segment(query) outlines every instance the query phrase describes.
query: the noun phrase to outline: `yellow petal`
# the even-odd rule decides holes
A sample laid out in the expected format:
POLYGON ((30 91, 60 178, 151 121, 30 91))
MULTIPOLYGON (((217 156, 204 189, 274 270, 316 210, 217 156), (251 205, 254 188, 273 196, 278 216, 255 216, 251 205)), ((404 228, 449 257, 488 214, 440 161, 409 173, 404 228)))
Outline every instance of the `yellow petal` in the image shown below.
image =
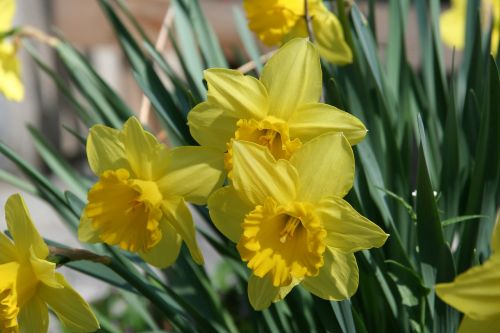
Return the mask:
POLYGON ((381 247, 385 242, 388 236, 380 227, 361 215, 348 204, 345 200, 335 197, 330 197, 322 200, 317 208, 316 213, 322 221, 323 228, 328 232, 325 241, 328 246, 344 252, 352 252, 375 247, 381 247))
POLYGON ((14 194, 8 198, 5 207, 5 214, 8 228, 12 235, 19 256, 21 260, 26 259, 30 257, 30 248, 32 248, 36 256, 39 258, 45 259, 48 255, 49 251, 47 246, 33 225, 30 215, 20 194, 14 194))
POLYGON ((32 249, 31 250, 31 256, 30 261, 31 267, 35 276, 37 280, 48 286, 52 288, 63 288, 64 286, 60 284, 56 278, 56 264, 43 259, 37 258, 32 249))
POLYGON ((7 332, 17 332, 18 324, 17 318, 19 311, 19 303, 16 285, 17 283, 19 264, 15 262, 11 262, 9 263, 0 265, 0 276, 2 277, 0 280, 0 331, 2 328, 7 332))
POLYGON ((130 117, 125 123, 122 131, 120 137, 123 143, 125 154, 132 170, 137 178, 141 178, 143 180, 152 180, 154 171, 153 167, 154 165, 153 161, 156 159, 157 155, 161 150, 166 148, 158 143, 157 139, 151 134, 145 131, 142 127, 138 119, 134 117, 130 117))
POLYGON ((321 3, 318 10, 316 10, 312 21, 313 25, 314 36, 319 49, 320 55, 335 64, 342 65, 352 63, 353 58, 351 49, 344 38, 344 33, 340 22, 335 15, 331 12, 321 3))
POLYGON ((182 198, 177 197, 175 198, 168 198, 162 202, 162 209, 170 224, 174 227, 177 232, 186 243, 191 255, 196 263, 201 264, 205 263, 202 255, 196 239, 196 235, 195 226, 190 212, 185 202, 182 198))
POLYGON ((489 333, 496 332, 500 326, 500 315, 490 318, 492 319, 480 320, 474 320, 467 316, 464 316, 459 328, 458 333, 489 333))
POLYGON ((225 178, 224 167, 224 156, 221 152, 211 148, 205 147, 186 147, 177 147, 170 151, 167 158, 164 163, 165 168, 163 177, 156 182, 163 196, 179 196, 183 197, 188 201, 197 204, 205 204, 209 195, 216 189, 221 186, 225 178))
POLYGON ((322 267, 318 276, 305 278, 302 284, 308 291, 321 298, 328 300, 333 300, 337 301, 346 299, 350 297, 356 292, 359 281, 359 272, 354 254, 350 253, 343 253, 327 247, 324 253, 324 266, 322 267))
POLYGON ((457 276, 453 282, 438 284, 435 289, 436 293, 442 300, 465 314, 473 319, 477 320, 488 319, 494 316, 500 315, 500 255, 495 254, 482 265, 474 267, 463 273, 457 276))
POLYGON ((500 253, 500 210, 498 210, 496 218, 496 220, 492 235, 491 243, 492 251, 496 253, 500 253))
POLYGON ((348 113, 327 104, 315 103, 311 103, 303 106, 294 113, 289 120, 290 136, 295 138, 299 138, 303 143, 327 132, 342 132, 352 146, 363 140, 366 135, 367 131, 363 123, 356 117, 348 113))
POLYGON ((10 29, 12 25, 12 21, 14 16, 16 5, 15 0, 0 0, 0 32, 3 32, 10 29))
POLYGON ((98 176, 107 170, 125 169, 131 171, 125 153, 123 145, 119 138, 120 134, 118 130, 102 125, 96 125, 91 128, 87 139, 86 150, 89 165, 92 171, 98 176))
POLYGON ((35 296, 29 299, 22 307, 18 318, 20 333, 32 333, 37 332, 44 333, 48 331, 48 322, 49 318, 48 313, 48 309, 46 305, 40 298, 35 296))
POLYGON ((322 90, 322 77, 319 54, 315 46, 303 38, 298 38, 290 41, 280 48, 280 49, 269 61, 265 66, 262 73, 261 80, 264 85, 267 89, 269 96, 269 114, 282 119, 287 120, 295 110, 304 104, 318 102, 320 98, 322 90))
POLYGON ((452 7, 448 10, 443 13, 440 18, 440 25, 441 37, 444 43, 450 47, 455 47, 458 49, 463 49, 465 42, 466 16, 466 9, 467 5, 466 1, 459 0, 457 1, 452 1, 452 7))
POLYGON ((317 202, 325 197, 333 196, 342 197, 346 195, 353 185, 354 175, 354 156, 350 145, 346 138, 340 133, 327 133, 316 138, 306 143, 291 157, 290 161, 297 171, 299 176, 299 185, 297 196, 300 200, 312 202, 317 202))
MULTIPOLYGON (((94 332, 99 329, 99 324, 95 316, 86 301, 77 293, 60 273, 56 273, 57 280, 64 288, 52 288, 41 284, 36 295, 47 303, 57 316, 63 325, 72 332, 94 332)), ((31 331, 34 332, 43 332, 41 331, 31 331)))
POLYGON ((255 206, 263 202, 268 197, 272 197, 279 203, 283 204, 292 201, 296 195, 297 173, 288 161, 281 159, 276 161, 267 149, 251 142, 239 141, 234 141, 233 146, 233 184, 235 189, 239 192, 241 197, 246 199, 255 206))
POLYGON ((81 242, 92 243, 97 243, 102 242, 97 231, 92 227, 92 220, 87 217, 85 213, 82 213, 82 215, 80 219, 80 223, 78 229, 78 238, 81 242))
POLYGON ((0 264, 1 264, 12 261, 16 261, 17 259, 16 249, 14 245, 11 241, 12 240, 8 239, 6 235, 0 232, 0 264))
POLYGON ((140 257, 150 264, 159 268, 165 268, 173 264, 177 258, 182 244, 182 240, 179 234, 177 233, 175 228, 165 219, 160 221, 162 236, 160 241, 152 248, 147 252, 139 252, 140 257))
POLYGON ((191 135, 200 145, 214 148, 222 152, 227 151, 227 142, 233 137, 237 127, 236 123, 238 122, 239 118, 229 114, 226 111, 206 102, 199 104, 188 113, 188 123, 191 135))
POLYGON ((274 287, 272 282, 269 277, 260 278, 252 274, 249 279, 248 284, 248 295, 250 303, 255 310, 262 310, 270 306, 273 301, 280 295, 280 287, 274 287))
POLYGON ((14 101, 21 101, 24 97, 24 87, 21 78, 21 64, 17 57, 17 50, 11 43, 4 41, 0 41, 0 93, 4 95, 8 99, 14 101))
POLYGON ((208 206, 211 219, 219 231, 226 237, 236 243, 239 241, 242 231, 241 225, 243 222, 245 215, 255 208, 251 206, 251 204, 240 198, 233 186, 227 186, 218 190, 211 195, 208 201, 208 206))
POLYGON ((293 0, 276 0, 272 1, 266 0, 244 0, 243 5, 249 21, 249 28, 257 34, 260 40, 270 46, 279 44, 283 38, 292 28, 298 20, 301 20, 304 12, 304 6, 303 1, 293 0))
POLYGON ((230 115, 240 119, 261 119, 266 116, 268 107, 268 101, 266 89, 261 82, 253 77, 243 75, 240 71, 225 69, 208 69, 203 73, 208 85, 207 102, 215 107, 222 109, 230 115))

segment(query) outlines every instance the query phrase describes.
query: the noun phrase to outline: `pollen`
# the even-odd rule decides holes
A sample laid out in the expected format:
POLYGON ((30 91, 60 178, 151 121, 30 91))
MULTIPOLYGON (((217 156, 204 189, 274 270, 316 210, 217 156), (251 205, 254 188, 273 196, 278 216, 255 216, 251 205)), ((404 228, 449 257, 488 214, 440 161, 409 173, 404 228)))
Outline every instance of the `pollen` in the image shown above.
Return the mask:
POLYGON ((281 159, 288 159, 301 147, 302 143, 298 138, 291 140, 289 134, 289 129, 286 123, 274 117, 267 117, 266 119, 259 121, 252 119, 240 119, 237 123, 237 129, 234 135, 234 137, 227 145, 228 150, 225 156, 224 164, 227 171, 232 172, 232 144, 233 140, 241 140, 253 142, 269 149, 269 150, 276 160, 281 159))
POLYGON ((247 215, 242 225, 243 232, 237 247, 242 258, 257 277, 270 276, 274 286, 287 286, 295 279, 300 279, 311 276, 316 276, 323 265, 323 253, 326 247, 324 241, 326 232, 309 204, 297 202, 285 205, 279 205, 271 198, 267 198, 264 204, 257 207, 247 215))
POLYGON ((98 181, 89 192, 89 203, 85 210, 85 215, 92 219, 92 225, 104 242, 111 245, 117 245, 126 250, 133 252, 142 251, 146 252, 154 246, 161 240, 162 234, 159 226, 159 222, 163 215, 160 206, 162 196, 155 182, 130 178, 129 172, 123 169, 105 171, 98 181))

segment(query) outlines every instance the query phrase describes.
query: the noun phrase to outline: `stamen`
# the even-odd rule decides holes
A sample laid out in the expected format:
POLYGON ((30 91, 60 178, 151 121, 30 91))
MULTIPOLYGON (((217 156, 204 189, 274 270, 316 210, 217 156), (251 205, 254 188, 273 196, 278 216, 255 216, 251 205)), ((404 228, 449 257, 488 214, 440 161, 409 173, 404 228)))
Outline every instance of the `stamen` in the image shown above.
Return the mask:
POLYGON ((280 242, 284 244, 287 240, 287 239, 292 238, 298 225, 301 223, 300 219, 295 217, 290 217, 288 221, 286 223, 285 228, 281 231, 280 236, 280 242))

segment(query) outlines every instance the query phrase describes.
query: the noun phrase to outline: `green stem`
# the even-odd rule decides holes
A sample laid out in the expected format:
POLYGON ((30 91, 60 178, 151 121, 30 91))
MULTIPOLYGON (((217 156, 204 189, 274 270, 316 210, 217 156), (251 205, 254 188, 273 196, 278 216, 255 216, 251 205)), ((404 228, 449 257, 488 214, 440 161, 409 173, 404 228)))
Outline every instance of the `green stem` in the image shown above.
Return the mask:
POLYGON ((159 294, 155 291, 146 283, 140 278, 136 275, 127 270, 122 264, 118 263, 116 259, 112 259, 107 265, 108 267, 120 276, 147 298, 164 314, 169 318, 171 324, 174 329, 180 331, 185 331, 182 329, 184 325, 180 322, 178 314, 175 313, 159 294))

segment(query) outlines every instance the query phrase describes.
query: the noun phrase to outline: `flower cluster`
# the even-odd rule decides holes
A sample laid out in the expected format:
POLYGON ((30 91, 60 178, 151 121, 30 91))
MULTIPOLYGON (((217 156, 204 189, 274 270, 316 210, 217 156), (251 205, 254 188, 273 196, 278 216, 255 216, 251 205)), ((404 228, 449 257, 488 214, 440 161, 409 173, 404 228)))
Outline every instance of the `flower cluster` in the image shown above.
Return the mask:
POLYGON ((354 176, 354 159, 351 146, 364 138, 366 129, 359 119, 339 109, 319 102, 322 84, 319 54, 315 46, 305 39, 294 39, 282 47, 266 65, 259 80, 233 70, 212 69, 205 72, 208 88, 208 100, 196 106, 187 116, 192 136, 203 146, 177 148, 170 151, 142 128, 135 118, 128 119, 121 131, 98 125, 91 128, 87 141, 87 153, 91 169, 99 178, 88 194, 88 202, 81 219, 78 238, 83 241, 108 243, 139 254, 145 261, 159 267, 167 267, 174 262, 179 252, 181 239, 185 241, 194 260, 200 264, 204 261, 196 242, 194 225, 185 201, 203 205, 207 202, 213 222, 226 237, 235 242, 242 259, 252 271, 249 283, 249 299, 255 309, 262 309, 285 296, 295 285, 302 283, 305 288, 322 298, 336 300, 348 298, 357 290, 358 272, 354 251, 382 246, 388 236, 376 225, 359 214, 343 198, 352 187, 354 176), (226 174, 228 185, 220 189, 226 174))

